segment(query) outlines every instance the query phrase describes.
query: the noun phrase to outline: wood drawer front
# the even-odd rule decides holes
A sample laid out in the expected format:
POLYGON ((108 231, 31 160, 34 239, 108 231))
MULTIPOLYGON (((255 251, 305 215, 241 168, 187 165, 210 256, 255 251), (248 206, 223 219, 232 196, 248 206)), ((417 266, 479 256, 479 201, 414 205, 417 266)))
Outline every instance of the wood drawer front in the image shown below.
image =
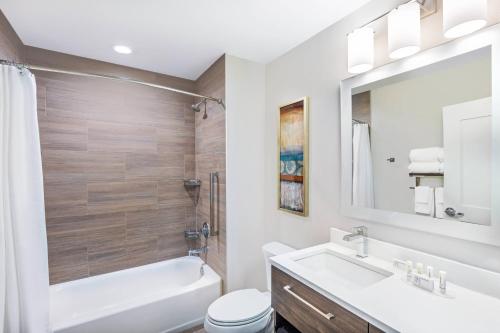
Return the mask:
POLYGON ((368 323, 327 298, 318 293, 275 267, 272 267, 272 306, 278 313, 303 333, 368 333, 368 323), (290 290, 314 307, 325 314, 331 313, 335 316, 329 320, 317 312, 310 306, 300 300, 284 289, 286 286, 290 286, 290 290))

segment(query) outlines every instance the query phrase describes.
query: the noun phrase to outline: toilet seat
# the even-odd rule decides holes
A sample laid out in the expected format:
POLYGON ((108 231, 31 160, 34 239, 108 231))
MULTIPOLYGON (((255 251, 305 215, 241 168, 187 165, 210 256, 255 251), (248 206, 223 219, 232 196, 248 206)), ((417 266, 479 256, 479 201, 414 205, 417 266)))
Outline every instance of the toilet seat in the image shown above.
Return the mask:
POLYGON ((269 309, 268 311, 261 315, 257 317, 240 322, 234 322, 230 323, 222 322, 215 321, 209 317, 207 317, 207 319, 211 324, 222 327, 229 327, 227 328, 234 327, 240 327, 250 325, 260 321, 263 319, 268 317, 273 311, 273 309, 269 309))
POLYGON ((270 293, 263 293, 255 289, 245 289, 232 292, 223 296, 210 305, 205 320, 205 328, 208 333, 238 333, 261 332, 267 331, 266 329, 272 322, 273 309, 271 307, 271 300, 270 293))
POLYGON ((215 301, 209 306, 207 314, 208 319, 214 324, 222 326, 238 326, 253 322, 268 314, 271 309, 271 299, 269 293, 263 293, 255 289, 243 289, 226 294, 215 301))
POLYGON ((205 331, 208 333, 274 333, 274 327, 273 314, 274 310, 271 308, 268 313, 264 314, 262 317, 251 322, 243 323, 238 324, 234 323, 230 326, 219 325, 214 323, 206 316, 204 324, 205 331))

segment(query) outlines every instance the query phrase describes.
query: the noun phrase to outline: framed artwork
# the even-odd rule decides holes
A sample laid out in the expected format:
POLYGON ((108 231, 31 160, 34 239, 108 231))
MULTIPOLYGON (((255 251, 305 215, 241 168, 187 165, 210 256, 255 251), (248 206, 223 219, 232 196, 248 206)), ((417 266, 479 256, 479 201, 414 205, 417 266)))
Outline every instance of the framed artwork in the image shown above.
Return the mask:
POLYGON ((304 217, 308 215, 308 115, 308 97, 304 98, 279 107, 279 127, 278 138, 279 164, 278 201, 279 209, 288 212, 299 215, 304 217))

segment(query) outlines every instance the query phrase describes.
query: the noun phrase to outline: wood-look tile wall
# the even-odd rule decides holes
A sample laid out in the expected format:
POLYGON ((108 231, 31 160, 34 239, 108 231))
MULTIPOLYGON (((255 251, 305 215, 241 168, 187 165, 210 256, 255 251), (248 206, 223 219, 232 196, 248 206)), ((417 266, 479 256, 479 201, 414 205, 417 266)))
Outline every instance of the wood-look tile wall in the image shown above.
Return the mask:
POLYGON ((367 124, 371 124, 371 91, 366 91, 368 92, 359 93, 352 96, 352 118, 359 121, 363 122, 367 124))
MULTIPOLYGON (((194 227, 197 214, 199 227, 203 221, 208 221, 208 173, 219 170, 221 183, 221 231, 218 240, 212 237, 207 261, 224 278, 225 272, 225 112, 211 102, 208 107, 209 118, 205 121, 191 111, 192 98, 151 88, 104 80, 35 72, 37 84, 38 113, 43 164, 47 231, 48 237, 50 282, 53 284, 186 255, 187 245, 183 236, 184 229, 194 227), (194 207, 192 198, 195 194, 186 192, 182 179, 199 177, 203 180, 198 212, 194 207)), ((24 46, 0 9, 0 58, 64 69, 128 77, 224 98, 224 57, 220 59, 201 76, 196 82, 36 48, 24 46)))
MULTIPOLYGON (((201 112, 195 115, 195 137, 196 175, 202 182, 199 202, 197 208, 197 213, 198 225, 209 221, 209 176, 210 172, 219 171, 220 186, 219 190, 220 198, 220 232, 218 237, 211 237, 209 240, 209 249, 207 257, 208 264, 225 280, 226 273, 226 204, 225 141, 225 122, 226 118, 225 111, 217 103, 208 103, 207 108, 208 119, 202 119, 203 113, 201 112)), ((225 99, 225 57, 223 56, 214 63, 196 82, 198 92, 202 94, 225 99)))
POLYGON ((20 61, 22 58, 22 51, 23 45, 21 41, 16 33, 13 29, 1 10, 0 11, 0 59, 12 61, 20 61))
MULTIPOLYGON (((183 179, 195 177, 195 118, 190 108, 193 98, 152 88, 118 82, 36 72, 38 107, 44 178, 50 273, 50 283, 57 283, 186 255, 187 247, 183 234, 184 229, 194 223, 195 207, 183 185, 183 179)), ((55 59, 59 61, 58 67, 86 64, 94 69, 164 83, 190 90, 196 89, 194 82, 135 70, 27 47, 26 58, 29 63, 44 64, 55 59)))

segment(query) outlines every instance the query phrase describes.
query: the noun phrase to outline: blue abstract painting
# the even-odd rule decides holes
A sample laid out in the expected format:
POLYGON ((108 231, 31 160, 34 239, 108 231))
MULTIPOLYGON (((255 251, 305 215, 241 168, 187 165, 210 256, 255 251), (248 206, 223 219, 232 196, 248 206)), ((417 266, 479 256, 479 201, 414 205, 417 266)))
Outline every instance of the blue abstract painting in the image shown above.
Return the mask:
POLYGON ((280 160, 279 158, 280 166, 280 208, 294 212, 304 214, 306 205, 305 207, 304 161, 306 137, 305 128, 304 100, 291 104, 280 109, 280 160))

